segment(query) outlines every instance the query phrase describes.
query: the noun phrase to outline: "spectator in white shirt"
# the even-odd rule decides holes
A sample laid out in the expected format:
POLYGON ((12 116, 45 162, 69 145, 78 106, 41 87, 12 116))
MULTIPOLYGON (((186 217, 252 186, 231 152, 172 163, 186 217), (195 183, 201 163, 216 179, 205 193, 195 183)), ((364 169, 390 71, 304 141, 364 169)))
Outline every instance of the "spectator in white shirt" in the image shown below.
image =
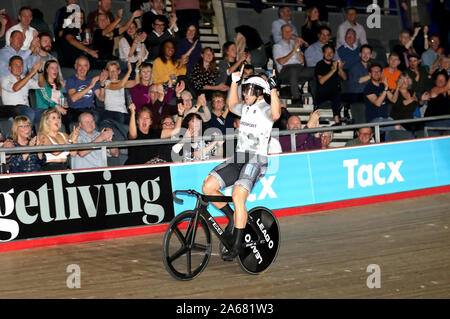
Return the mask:
POLYGON ((282 40, 277 43, 273 46, 273 57, 276 63, 277 69, 279 73, 279 79, 283 82, 289 82, 291 93, 293 100, 298 100, 300 96, 298 85, 302 82, 312 79, 314 76, 314 69, 305 67, 305 59, 300 49, 301 41, 298 37, 295 41, 292 38, 292 33, 293 31, 291 25, 285 24, 281 29, 282 40))
POLYGON ((10 37, 13 31, 19 30, 24 33, 25 39, 23 45, 21 49, 24 50, 29 49, 32 41, 38 35, 38 31, 34 28, 30 26, 30 24, 33 18, 32 11, 31 7, 22 7, 19 11, 18 19, 20 22, 9 29, 6 33, 5 37, 6 45, 10 45, 10 37))
POLYGON ((291 25, 292 29, 293 33, 292 31, 293 36, 298 36, 298 32, 296 28, 293 24, 291 20, 292 15, 292 11, 290 7, 286 6, 283 6, 279 7, 278 12, 279 19, 276 20, 272 22, 272 36, 274 43, 276 43, 280 41, 282 37, 281 36, 281 27, 286 24, 287 24, 291 25))
POLYGON ((0 49, 0 78, 9 75, 8 65, 9 67, 9 59, 14 56, 18 56, 22 57, 24 62, 24 66, 22 75, 25 76, 32 67, 40 58, 34 53, 39 45, 38 38, 32 41, 30 49, 24 50, 21 49, 24 41, 24 35, 21 31, 17 30, 12 32, 10 39, 10 44, 0 49))
MULTIPOLYGON (((32 124, 35 118, 35 109, 29 107, 29 89, 36 89, 40 88, 39 83, 33 77, 42 67, 42 61, 39 60, 32 68, 30 72, 24 77, 22 77, 23 67, 23 59, 19 56, 15 56, 9 59, 9 68, 10 74, 4 77, 0 80, 0 84, 2 92, 2 100, 4 105, 0 107, 0 118, 5 118, 14 117, 20 115, 26 115, 32 124)), ((44 84, 42 75, 42 85, 44 84)))
POLYGON ((338 48, 345 43, 345 37, 346 31, 350 28, 356 31, 356 35, 356 42, 355 42, 357 46, 361 46, 368 43, 366 36, 366 32, 363 26, 356 22, 357 18, 357 12, 355 8, 348 8, 346 16, 348 20, 339 25, 337 33, 336 48, 338 48))

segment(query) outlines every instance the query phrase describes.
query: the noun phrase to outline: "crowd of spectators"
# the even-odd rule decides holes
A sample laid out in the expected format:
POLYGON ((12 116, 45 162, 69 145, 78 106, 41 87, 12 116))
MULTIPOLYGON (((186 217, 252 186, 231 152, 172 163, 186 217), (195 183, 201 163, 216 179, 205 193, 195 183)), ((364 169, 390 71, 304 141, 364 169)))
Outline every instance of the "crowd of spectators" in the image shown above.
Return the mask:
MULTIPOLYGON (((268 77, 272 71, 267 65, 271 58, 274 63, 274 72, 281 83, 289 85, 292 104, 300 103, 304 85, 308 82, 316 106, 329 102, 333 112, 333 125, 342 125, 341 111, 356 103, 362 105, 366 123, 450 114, 450 58, 445 24, 438 20, 441 32, 428 33, 434 17, 420 9, 424 1, 400 1, 406 14, 406 28, 399 35, 398 43, 389 52, 385 66, 372 59, 373 49, 366 35, 365 26, 357 23, 358 11, 353 8, 346 9, 346 20, 335 31, 329 28, 324 7, 309 3, 304 24, 299 31, 292 21, 292 9, 287 6, 279 6, 278 19, 272 22, 270 51, 255 28, 245 25, 237 26, 235 38, 222 44, 222 59, 217 59, 213 48, 202 43, 199 36, 199 1, 172 1, 172 12, 168 13, 162 0, 130 1, 130 19, 124 19, 124 8, 111 12, 111 0, 98 0, 98 9, 86 13, 78 4, 78 0, 67 0, 66 5, 57 11, 53 30, 45 29, 40 13, 31 7, 22 7, 17 14, 17 24, 4 12, 0 14, 0 38, 4 37, 5 45, 0 51, 0 79, 1 93, 0 120, 12 122, 11 136, 6 136, 2 147, 10 147, 107 142, 125 139, 131 140, 185 138, 233 133, 239 128, 239 118, 229 111, 227 99, 232 73, 243 69, 243 79, 253 76, 268 77), (73 69, 72 75, 64 78, 62 69, 73 69)), ((125 165, 179 161, 185 162, 224 157, 228 152, 228 142, 213 140, 139 146, 131 146, 126 149, 108 148, 108 157, 127 156, 125 165)), ((100 167, 104 164, 100 149, 11 155, 7 158, 11 172, 25 172, 100 167)), ((313 111, 303 127, 299 116, 291 115, 284 106, 281 119, 273 127, 283 130, 295 130, 320 127, 320 110, 313 111)), ((333 138, 333 131, 312 134, 296 134, 295 151, 329 148, 333 138)), ((347 146, 367 144, 374 139, 371 126, 358 130, 347 146)), ((271 140, 272 153, 293 151, 290 135, 271 140)), ((415 132, 421 129, 420 125, 382 126, 385 141, 389 140, 389 132, 395 130, 415 132)), ((429 125, 450 126, 449 121, 439 121, 429 125)), ((436 8, 444 1, 437 0, 436 8)))

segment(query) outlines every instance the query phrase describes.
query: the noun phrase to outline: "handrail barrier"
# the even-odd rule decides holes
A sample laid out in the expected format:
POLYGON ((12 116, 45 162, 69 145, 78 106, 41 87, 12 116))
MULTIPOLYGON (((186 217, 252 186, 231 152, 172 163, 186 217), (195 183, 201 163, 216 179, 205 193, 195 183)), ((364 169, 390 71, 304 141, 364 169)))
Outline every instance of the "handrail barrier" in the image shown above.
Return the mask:
MULTIPOLYGON (((126 148, 136 146, 158 145, 167 144, 174 144, 180 142, 184 143, 205 141, 224 141, 237 138, 237 133, 233 133, 235 134, 203 136, 187 138, 173 138, 159 139, 137 140, 108 142, 69 144, 38 146, 15 147, 13 148, 0 148, 0 164, 6 164, 6 155, 11 154, 33 153, 46 152, 101 149, 104 167, 108 166, 106 161, 107 157, 106 153, 108 148, 126 148)), ((316 128, 312 128, 295 130, 284 130, 271 134, 275 137, 289 135, 291 136, 291 143, 292 151, 296 150, 295 134, 316 133, 332 131, 345 131, 357 129, 364 127, 374 127, 375 142, 380 143, 380 127, 414 123, 428 122, 442 120, 450 120, 450 115, 438 116, 423 118, 372 123, 355 124, 339 126, 324 126, 316 128)), ((450 130, 450 127, 431 127, 425 126, 424 131, 425 138, 430 130, 450 130)))

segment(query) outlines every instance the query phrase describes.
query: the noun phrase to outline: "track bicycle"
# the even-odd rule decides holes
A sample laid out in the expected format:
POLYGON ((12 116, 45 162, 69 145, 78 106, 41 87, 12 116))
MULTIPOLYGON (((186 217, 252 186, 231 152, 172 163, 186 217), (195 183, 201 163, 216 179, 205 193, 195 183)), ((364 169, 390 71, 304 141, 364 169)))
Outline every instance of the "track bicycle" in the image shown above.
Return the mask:
MULTIPOLYGON (((186 210, 176 216, 170 223, 165 233, 163 241, 163 259, 165 267, 171 276, 178 280, 186 281, 194 279, 205 269, 210 259, 212 250, 211 239, 211 231, 216 235, 220 242, 219 249, 221 255, 233 246, 226 238, 224 231, 207 210, 209 202, 232 202, 232 196, 215 196, 205 195, 191 189, 189 190, 178 190, 173 193, 173 200, 183 204, 183 199, 178 198, 177 194, 184 194, 196 196, 197 200, 194 210, 186 210)), ((243 239, 242 247, 237 258, 240 266, 247 273, 256 275, 266 271, 276 259, 280 243, 280 234, 278 221, 272 211, 265 207, 254 207, 248 213, 248 217, 243 239)))

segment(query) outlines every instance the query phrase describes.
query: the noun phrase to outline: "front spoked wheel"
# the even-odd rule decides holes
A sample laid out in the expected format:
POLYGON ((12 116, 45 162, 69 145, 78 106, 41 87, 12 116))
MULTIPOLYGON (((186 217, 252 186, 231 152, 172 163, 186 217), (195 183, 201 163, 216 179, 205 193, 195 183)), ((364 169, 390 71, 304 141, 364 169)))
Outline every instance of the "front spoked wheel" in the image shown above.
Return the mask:
POLYGON ((243 241, 243 247, 238 257, 239 264, 244 271, 250 274, 259 274, 267 270, 275 260, 279 251, 280 239, 280 231, 278 221, 272 211, 264 207, 255 207, 249 211, 247 224, 245 229, 243 241))
POLYGON ((211 233, 204 218, 200 214, 196 224, 195 222, 196 212, 189 210, 181 213, 174 218, 169 225, 165 233, 163 241, 163 259, 165 267, 171 276, 178 280, 186 281, 191 280, 200 274, 207 265, 211 255, 211 233))

